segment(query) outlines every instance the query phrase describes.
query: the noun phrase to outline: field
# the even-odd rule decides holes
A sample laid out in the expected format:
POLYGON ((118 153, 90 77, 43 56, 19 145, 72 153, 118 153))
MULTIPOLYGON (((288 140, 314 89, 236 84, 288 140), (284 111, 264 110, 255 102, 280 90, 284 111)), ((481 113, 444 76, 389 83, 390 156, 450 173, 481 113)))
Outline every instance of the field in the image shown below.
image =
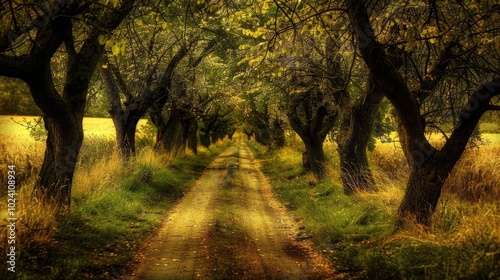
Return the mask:
MULTIPOLYGON (((10 116, 0 115, 0 136, 4 139, 8 137, 22 138, 25 141, 33 140, 29 138, 30 134, 30 130, 23 126, 28 122, 32 125, 36 124, 39 117, 33 116, 10 116)), ((94 137, 106 137, 113 138, 115 132, 112 120, 108 118, 93 118, 85 117, 83 123, 84 129, 84 133, 87 138, 94 137)), ((146 119, 140 119, 138 126, 138 132, 146 125, 147 121, 146 119)))
MULTIPOLYGON (((394 234, 393 224, 398 205, 402 197, 408 172, 404 158, 396 143, 377 143, 375 150, 369 153, 370 161, 379 189, 378 193, 363 193, 353 197, 343 195, 339 177, 336 147, 328 142, 325 147, 329 160, 327 181, 319 184, 301 169, 301 144, 296 137, 286 139, 290 146, 278 151, 270 151, 254 143, 249 143, 269 179, 278 198, 302 226, 297 239, 310 239, 334 265, 338 277, 348 279, 497 279, 500 275, 500 173, 500 134, 484 134, 487 143, 479 148, 469 148, 450 176, 434 218, 432 229, 417 227, 394 234)), ((62 222, 57 222, 50 212, 44 212, 30 198, 30 191, 43 158, 44 142, 35 139, 25 127, 14 123, 8 116, 0 116, 0 166, 3 175, 7 165, 15 164, 18 171, 18 214, 20 218, 17 237, 22 243, 18 279, 56 279, 85 278, 110 279, 117 278, 132 269, 134 252, 141 248, 143 240, 158 227, 165 212, 180 199, 209 162, 228 144, 220 143, 209 150, 200 148, 200 155, 189 155, 177 161, 154 153, 150 147, 152 139, 148 137, 146 120, 141 121, 137 159, 127 164, 122 164, 114 150, 113 127, 110 119, 85 118, 84 124, 86 135, 74 181, 72 210, 62 222)), ((0 261, 4 262, 6 246, 6 211, 1 211, 0 216, 2 255, 0 261)), ((17 122, 33 121, 33 117, 15 117, 17 122)), ((6 193, 1 193, 0 199, 6 200, 6 193)))

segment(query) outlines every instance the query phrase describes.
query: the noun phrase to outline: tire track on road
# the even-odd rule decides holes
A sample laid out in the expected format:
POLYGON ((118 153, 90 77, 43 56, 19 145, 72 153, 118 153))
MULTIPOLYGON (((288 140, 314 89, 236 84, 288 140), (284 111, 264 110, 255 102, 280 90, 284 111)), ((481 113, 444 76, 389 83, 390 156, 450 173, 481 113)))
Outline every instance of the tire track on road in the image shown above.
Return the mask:
POLYGON ((295 241, 298 232, 295 223, 289 218, 285 209, 274 197, 268 181, 259 168, 246 144, 241 142, 232 145, 212 162, 185 197, 170 211, 164 224, 143 253, 145 260, 131 279, 325 279, 332 278, 333 273, 328 262, 324 260, 320 254, 312 249, 312 245, 306 241, 295 241))

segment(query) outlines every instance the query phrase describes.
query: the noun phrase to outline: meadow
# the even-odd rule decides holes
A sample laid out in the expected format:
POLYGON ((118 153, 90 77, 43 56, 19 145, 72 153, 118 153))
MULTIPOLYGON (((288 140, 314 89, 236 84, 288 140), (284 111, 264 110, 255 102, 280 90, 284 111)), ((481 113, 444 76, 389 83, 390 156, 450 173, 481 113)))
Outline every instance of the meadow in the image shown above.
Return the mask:
MULTIPOLYGON (((500 276, 500 173, 500 136, 493 130, 483 136, 487 141, 481 147, 468 149, 450 176, 435 214, 433 228, 427 229, 418 226, 394 233, 394 218, 403 194, 408 172, 405 160, 396 143, 377 143, 374 151, 369 152, 370 162, 379 190, 375 193, 360 193, 352 197, 343 195, 338 168, 338 159, 334 144, 326 142, 325 149, 329 160, 327 180, 318 184, 312 175, 304 172, 301 166, 302 143, 295 137, 288 137, 288 146, 280 150, 270 151, 256 143, 249 143, 263 170, 270 180, 276 195, 300 224, 298 239, 310 239, 332 262, 339 278, 352 279, 496 279, 500 276)), ((23 126, 15 123, 8 116, 0 116, 0 167, 4 177, 5 165, 15 164, 18 172, 18 222, 17 237, 21 242, 17 279, 77 279, 82 278, 115 279, 133 270, 135 253, 161 223, 165 213, 185 193, 211 160, 225 148, 226 142, 176 160, 159 155, 150 149, 153 139, 145 120, 141 121, 138 136, 138 157, 124 165, 115 151, 114 130, 110 119, 84 119, 86 134, 74 180, 72 211, 61 221, 57 222, 51 212, 40 208, 30 197, 30 192, 43 157, 44 143, 23 126)), ((0 261, 4 263, 6 244, 6 211, 0 211, 0 235, 2 254, 0 261)), ((16 122, 33 121, 33 117, 16 117, 16 122)), ((0 273, 1 280, 8 277, 3 269, 0 273)), ((6 200, 6 192, 1 192, 0 199, 6 200)))

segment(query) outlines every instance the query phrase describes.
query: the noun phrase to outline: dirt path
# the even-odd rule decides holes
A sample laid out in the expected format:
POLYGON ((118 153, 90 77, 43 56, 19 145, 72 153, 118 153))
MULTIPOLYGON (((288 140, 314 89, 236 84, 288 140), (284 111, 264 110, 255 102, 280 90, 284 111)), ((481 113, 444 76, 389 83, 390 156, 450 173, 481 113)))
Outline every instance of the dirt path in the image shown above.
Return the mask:
POLYGON ((245 143, 237 143, 230 147, 213 161, 192 189, 170 213, 158 235, 149 242, 149 246, 143 251, 144 261, 131 279, 326 279, 332 275, 327 263, 315 252, 307 242, 293 240, 297 233, 296 227, 287 215, 285 210, 273 197, 270 186, 256 164, 250 151, 245 143))

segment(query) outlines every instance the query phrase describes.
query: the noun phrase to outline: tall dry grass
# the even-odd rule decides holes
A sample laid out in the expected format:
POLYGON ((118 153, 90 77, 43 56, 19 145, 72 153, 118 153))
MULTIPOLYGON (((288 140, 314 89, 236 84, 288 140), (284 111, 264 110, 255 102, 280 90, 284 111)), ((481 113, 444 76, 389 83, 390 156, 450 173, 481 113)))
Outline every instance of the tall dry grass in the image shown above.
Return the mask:
MULTIPOLYGON (((482 266, 474 261, 490 261, 491 254, 500 250, 500 208, 498 207, 500 200, 500 147, 489 145, 476 148, 468 148, 454 168, 445 182, 442 194, 433 217, 432 228, 427 228, 416 224, 408 223, 409 227, 386 240, 387 244, 399 240, 413 240, 422 246, 455 248, 464 254, 476 258, 469 264, 471 270, 482 266)), ((361 194, 362 198, 380 202, 381 206, 395 215, 404 192, 409 172, 408 166, 401 150, 395 146, 386 144, 377 146, 370 156, 376 181, 380 191, 376 193, 361 194)))
MULTIPOLYGON (((14 137, 6 137, 4 136, 0 145, 0 182, 6 182, 7 166, 10 165, 15 165, 16 179, 18 182, 18 186, 21 186, 28 181, 36 176, 43 161, 43 156, 45 144, 40 141, 35 141, 27 138, 26 141, 20 141, 14 137)), ((5 194, 0 194, 1 196, 5 194)))
MULTIPOLYGON (((453 194, 458 198, 465 201, 474 202, 484 201, 489 202, 499 201, 500 199, 500 165, 500 146, 485 145, 478 148, 468 148, 457 163, 445 182, 443 193, 453 194)), ((374 165, 374 175, 382 186, 390 182, 404 183, 408 179, 409 173, 409 168, 403 153, 399 147, 387 144, 377 145, 375 150, 370 155, 370 160, 373 167, 374 165)))
POLYGON ((391 181, 395 181, 399 182, 407 180, 409 175, 409 169, 408 164, 404 155, 401 149, 398 145, 390 144, 380 144, 376 146, 375 150, 369 153, 369 157, 370 163, 373 168, 375 177, 380 179, 385 182, 388 180, 391 181))
MULTIPOLYGON (((18 220, 16 227, 16 238, 22 241, 24 247, 38 247, 43 248, 45 244, 52 243, 57 225, 55 209, 48 209, 32 199, 31 194, 38 172, 43 160, 44 143, 28 138, 20 140, 13 137, 9 143, 6 138, 0 146, 0 166, 2 181, 5 182, 7 166, 12 164, 16 166, 17 191, 16 202, 16 216, 18 220)), ((166 166, 171 161, 167 157, 154 153, 153 149, 145 148, 140 150, 136 159, 124 164, 120 158, 112 139, 105 137, 98 136, 91 138, 86 138, 82 147, 74 177, 72 192, 73 205, 81 204, 90 199, 103 195, 120 187, 123 181, 141 166, 148 166, 148 168, 159 169, 166 166)), ((7 248, 6 240, 7 228, 7 211, 0 211, 0 251, 4 252, 7 248)), ((6 201, 8 192, 4 191, 0 195, 0 199, 6 201)))
POLYGON ((487 202, 500 202, 500 147, 488 146, 484 146, 479 148, 472 148, 465 151, 461 158, 452 171, 446 181, 443 191, 446 193, 453 194, 459 199, 475 203, 482 201, 487 202))
MULTIPOLYGON (((35 201, 31 200, 31 192, 40 167, 43 161, 44 143, 40 141, 36 141, 30 138, 23 138, 7 135, 3 135, 2 142, 0 146, 0 182, 7 182, 7 166, 11 165, 15 165, 16 179, 16 198, 15 217, 18 218, 16 225, 16 240, 23 240, 23 246, 30 246, 35 243, 40 244, 52 241, 53 230, 55 227, 55 209, 44 209, 35 201)), ((0 211, 0 245, 2 256, 1 261, 5 256, 4 252, 7 248, 7 232, 8 214, 5 208, 0 211)), ((0 195, 1 205, 6 205, 7 199, 7 188, 2 188, 0 195)))

